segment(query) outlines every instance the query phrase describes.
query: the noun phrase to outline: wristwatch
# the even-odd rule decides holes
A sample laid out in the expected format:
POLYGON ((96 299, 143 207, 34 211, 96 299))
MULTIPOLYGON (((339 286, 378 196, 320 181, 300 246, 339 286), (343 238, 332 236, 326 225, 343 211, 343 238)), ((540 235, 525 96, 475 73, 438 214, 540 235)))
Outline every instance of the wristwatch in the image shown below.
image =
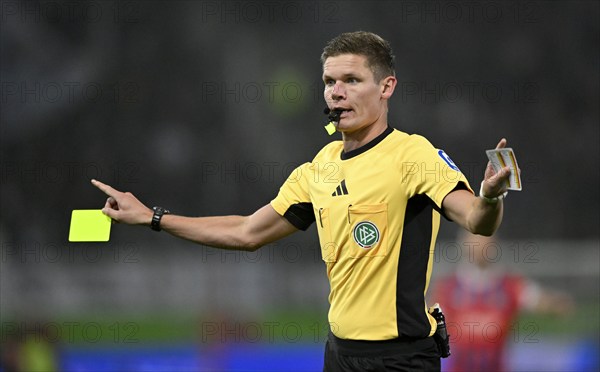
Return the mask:
POLYGON ((161 221, 163 215, 168 214, 170 214, 170 211, 164 208, 157 206, 155 206, 152 208, 154 212, 151 222, 150 226, 152 230, 157 231, 161 231, 160 225, 160 221, 161 221))

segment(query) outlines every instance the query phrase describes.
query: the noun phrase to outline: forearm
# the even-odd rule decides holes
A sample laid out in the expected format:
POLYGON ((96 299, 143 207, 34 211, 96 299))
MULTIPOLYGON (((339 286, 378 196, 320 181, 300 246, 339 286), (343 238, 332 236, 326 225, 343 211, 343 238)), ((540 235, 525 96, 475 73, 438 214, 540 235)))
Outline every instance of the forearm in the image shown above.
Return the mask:
POLYGON ((503 201, 501 200, 494 204, 489 203, 480 197, 472 197, 471 207, 466 219, 466 224, 465 228, 474 234, 489 236, 493 235, 500 225, 503 217, 503 201))
POLYGON ((297 231, 295 227, 273 209, 271 205, 267 204, 249 216, 192 217, 185 217, 174 215, 164 215, 160 227, 173 235, 182 238, 201 244, 219 248, 254 251, 264 245, 280 239, 297 231))
POLYGON ((242 250, 254 250, 260 247, 260 242, 254 242, 248 239, 248 234, 245 229, 249 217, 239 216, 197 217, 188 217, 173 215, 164 215, 160 223, 161 229, 177 237, 181 238, 204 245, 220 248, 242 250))
POLYGON ((474 196, 471 192, 464 190, 456 190, 447 195, 442 204, 444 212, 448 218, 474 234, 490 236, 498 229, 503 217, 503 201, 499 200, 495 203, 490 203, 480 197, 474 196))

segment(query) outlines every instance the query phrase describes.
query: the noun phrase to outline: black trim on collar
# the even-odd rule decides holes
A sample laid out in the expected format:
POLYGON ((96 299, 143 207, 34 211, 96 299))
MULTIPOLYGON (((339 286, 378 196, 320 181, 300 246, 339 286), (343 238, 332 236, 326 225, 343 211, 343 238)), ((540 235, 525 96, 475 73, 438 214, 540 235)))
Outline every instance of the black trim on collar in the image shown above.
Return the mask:
POLYGON ((361 154, 377 145, 379 143, 391 133, 392 133, 394 129, 388 125, 385 131, 372 140, 366 144, 360 147, 345 153, 342 149, 341 156, 341 160, 347 160, 351 158, 361 154))

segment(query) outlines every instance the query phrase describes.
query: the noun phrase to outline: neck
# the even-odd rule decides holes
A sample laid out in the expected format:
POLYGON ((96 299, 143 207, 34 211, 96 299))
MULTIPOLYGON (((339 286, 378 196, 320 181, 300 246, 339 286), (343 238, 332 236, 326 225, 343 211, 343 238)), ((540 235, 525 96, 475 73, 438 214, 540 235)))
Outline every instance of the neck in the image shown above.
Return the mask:
POLYGON ((381 134, 388 128, 387 122, 378 122, 352 132, 342 132, 342 136, 344 147, 344 152, 348 152, 358 148, 368 143, 381 134))

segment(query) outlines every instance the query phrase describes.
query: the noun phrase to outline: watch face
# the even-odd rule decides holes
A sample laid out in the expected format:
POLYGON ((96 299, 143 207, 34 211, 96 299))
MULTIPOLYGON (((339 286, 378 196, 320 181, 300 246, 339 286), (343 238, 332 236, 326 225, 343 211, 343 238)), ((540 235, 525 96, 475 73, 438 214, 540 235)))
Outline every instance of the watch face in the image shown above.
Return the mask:
POLYGON ((158 206, 153 206, 152 209, 155 213, 160 214, 170 214, 170 211, 162 207, 158 206))

